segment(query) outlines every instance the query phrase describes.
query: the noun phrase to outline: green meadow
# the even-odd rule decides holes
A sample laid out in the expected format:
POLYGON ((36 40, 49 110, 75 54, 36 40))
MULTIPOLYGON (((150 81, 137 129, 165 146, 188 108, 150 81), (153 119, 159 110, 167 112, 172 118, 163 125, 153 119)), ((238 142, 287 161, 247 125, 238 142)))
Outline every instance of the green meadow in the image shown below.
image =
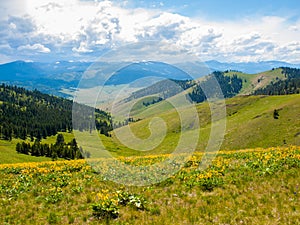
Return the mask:
MULTIPOLYGON (((226 126, 223 142, 219 152, 209 166, 203 170, 199 169, 206 154, 205 149, 209 139, 211 130, 211 111, 208 103, 195 104, 200 126, 197 143, 193 143, 195 131, 187 129, 181 123, 179 113, 167 100, 142 108, 134 107, 131 112, 134 119, 139 121, 130 123, 127 127, 121 127, 110 137, 87 132, 63 133, 65 142, 71 141, 76 136, 79 145, 91 152, 94 159, 88 160, 53 161, 49 158, 18 154, 15 149, 16 144, 23 140, 0 141, 0 203, 1 207, 0 220, 5 224, 169 224, 300 224, 300 210, 299 204, 300 147, 300 95, 287 95, 283 96, 239 96, 226 100, 226 126), (112 181, 121 177, 117 172, 111 173, 111 169, 117 170, 109 159, 97 157, 102 155, 101 151, 106 150, 117 160, 129 166, 145 168, 150 165, 157 166, 158 170, 154 177, 158 177, 166 171, 157 163, 172 159, 169 154, 176 148, 181 135, 192 138, 186 146, 195 146, 195 151, 181 166, 173 161, 174 170, 166 180, 144 186, 126 185, 112 181), (128 127, 141 142, 153 137, 153 143, 158 143, 153 150, 145 151, 134 150, 118 140, 117 131, 127 140, 130 136, 126 136, 128 127), (165 133, 160 129, 160 123, 164 123, 165 133), (165 135, 163 140, 159 142, 161 134, 165 135), (278 115, 274 118, 274 109, 278 115)), ((52 136, 42 140, 42 143, 55 143, 57 136, 52 136)), ((188 107, 182 111, 186 119, 190 119, 190 111, 188 107)), ((132 176, 123 171, 118 171, 128 179, 132 176)), ((146 181, 152 177, 145 177, 146 181)))
MULTIPOLYGON (((131 186, 115 183, 107 179, 103 170, 110 169, 110 162, 105 159, 98 159, 102 166, 101 172, 97 170, 89 164, 84 160, 61 161, 37 163, 5 164, 0 165, 0 204, 2 209, 0 213, 0 220, 5 224, 149 224, 271 224, 300 224, 299 190, 300 160, 300 147, 291 147, 262 148, 232 151, 221 151, 211 164, 204 170, 198 169, 203 157, 202 153, 196 153, 164 181, 146 186, 131 186)), ((167 159, 169 155, 154 155, 141 157, 123 157, 115 158, 127 165, 136 166, 146 166, 167 159)))
MULTIPOLYGON (((238 96, 230 99, 226 99, 226 128, 222 145, 220 150, 230 150, 263 147, 270 147, 294 145, 300 145, 300 119, 299 115, 300 107, 300 95, 286 95, 282 96, 238 96), (274 110, 278 110, 279 116, 278 120, 273 118, 274 110)), ((181 122, 178 113, 168 101, 163 101, 145 108, 144 112, 136 111, 132 111, 133 118, 142 120, 129 124, 130 129, 136 137, 142 140, 146 140, 152 133, 159 132, 155 130, 150 131, 149 125, 154 117, 159 117, 165 122, 166 128, 165 139, 160 143, 151 151, 136 151, 127 147, 120 142, 113 132, 111 137, 107 137, 100 134, 100 138, 90 139, 88 134, 83 132, 79 134, 84 145, 92 147, 92 151, 97 151, 98 146, 102 143, 103 147, 109 151, 114 155, 125 156, 157 154, 168 153, 173 152, 181 134, 188 131, 181 131, 181 122)), ((199 118, 200 131, 196 151, 204 151, 210 136, 211 128, 211 121, 210 111, 208 103, 196 104, 196 108, 199 118)), ((0 157, 1 163, 10 163, 26 161, 39 161, 45 159, 20 155, 16 153, 15 148, 16 143, 23 141, 14 139, 10 142, 2 140, 0 142, 1 146, 0 157)), ((46 139, 42 139, 42 143, 54 144, 57 136, 53 136, 46 139)), ((70 142, 74 135, 70 133, 63 133, 66 142, 70 142)), ((126 133, 128 128, 122 127, 117 130, 122 134, 122 130, 126 133)))

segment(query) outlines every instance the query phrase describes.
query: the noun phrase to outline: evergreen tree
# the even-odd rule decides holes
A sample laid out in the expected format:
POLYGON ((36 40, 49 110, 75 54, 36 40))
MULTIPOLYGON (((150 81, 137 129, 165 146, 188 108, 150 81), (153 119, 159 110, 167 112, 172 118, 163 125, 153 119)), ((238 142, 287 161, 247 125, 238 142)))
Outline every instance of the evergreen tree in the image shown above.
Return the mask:
POLYGON ((16 146, 16 150, 18 153, 22 153, 22 145, 19 143, 18 142, 16 146))
POLYGON ((58 134, 57 137, 56 141, 56 145, 60 145, 64 143, 64 136, 62 134, 58 134))

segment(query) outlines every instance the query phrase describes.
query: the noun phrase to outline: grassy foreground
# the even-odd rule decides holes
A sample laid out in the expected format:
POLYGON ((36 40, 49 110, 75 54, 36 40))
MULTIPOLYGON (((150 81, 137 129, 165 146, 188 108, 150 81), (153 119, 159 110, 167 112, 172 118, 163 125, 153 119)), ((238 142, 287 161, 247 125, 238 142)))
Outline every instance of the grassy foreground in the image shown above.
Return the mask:
MULTIPOLYGON (((187 161, 182 169, 166 180, 160 183, 145 187, 125 186, 108 181, 101 175, 93 170, 85 160, 8 164, 0 164, 0 207, 0 220, 5 224, 300 224, 300 184, 299 180, 300 170, 300 147, 290 146, 264 149, 260 148, 235 151, 220 151, 211 166, 203 171, 197 169, 201 163, 202 153, 196 153, 187 161)), ((154 155, 141 157, 121 157, 117 159, 131 165, 149 165, 169 157, 169 155, 154 155)), ((103 170, 109 169, 109 162, 103 170)), ((104 166, 107 161, 103 158, 104 166)))

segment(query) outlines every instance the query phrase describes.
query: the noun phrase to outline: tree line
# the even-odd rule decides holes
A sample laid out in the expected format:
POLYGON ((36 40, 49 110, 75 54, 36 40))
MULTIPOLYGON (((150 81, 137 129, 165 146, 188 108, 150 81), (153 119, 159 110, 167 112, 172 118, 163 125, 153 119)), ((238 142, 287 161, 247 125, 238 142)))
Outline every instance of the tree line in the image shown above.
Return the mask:
POLYGON ((62 134, 58 134, 57 137, 55 144, 46 144, 42 143, 37 139, 35 140, 33 144, 25 142, 19 143, 17 143, 16 147, 16 151, 21 154, 24 154, 38 157, 43 156, 51 158, 54 160, 58 158, 71 159, 82 159, 85 157, 89 158, 90 157, 90 153, 88 152, 84 152, 82 148, 78 146, 76 140, 74 139, 73 138, 71 142, 67 143, 64 141, 64 137, 62 134))
POLYGON ((164 99, 160 97, 156 97, 158 98, 154 98, 150 101, 143 101, 142 105, 143 104, 145 107, 149 107, 147 106, 152 105, 162 101, 164 99))
POLYGON ((272 82, 268 85, 266 87, 259 89, 254 92, 254 95, 282 95, 295 94, 299 94, 300 92, 300 69, 285 67, 281 67, 282 71, 286 79, 282 80, 278 80, 274 82, 272 82))

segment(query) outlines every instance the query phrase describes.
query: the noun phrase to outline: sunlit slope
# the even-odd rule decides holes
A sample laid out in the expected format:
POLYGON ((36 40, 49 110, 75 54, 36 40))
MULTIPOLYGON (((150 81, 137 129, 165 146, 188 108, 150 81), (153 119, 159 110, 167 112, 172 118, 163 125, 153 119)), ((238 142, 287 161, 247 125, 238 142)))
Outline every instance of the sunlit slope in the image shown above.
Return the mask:
POLYGON ((234 98, 228 101, 227 107, 228 113, 232 115, 227 117, 227 131, 222 149, 232 149, 256 147, 277 146, 287 145, 291 144, 300 145, 300 95, 288 95, 290 96, 245 97, 234 98), (279 113, 279 118, 275 119, 273 115, 275 108, 279 113))
POLYGON ((18 141, 22 141, 21 140, 17 140, 15 139, 9 142, 9 141, 0 140, 0 164, 11 163, 33 162, 49 161, 49 158, 43 157, 36 157, 23 154, 18 154, 15 149, 15 147, 18 141))
MULTIPOLYGON (((104 109, 112 111, 115 121, 121 121, 129 115, 135 118, 142 119, 146 117, 164 112, 173 108, 172 105, 172 101, 180 96, 185 96, 189 99, 189 94, 191 94, 197 85, 199 83, 206 82, 209 76, 205 76, 198 79, 189 87, 185 90, 173 96, 166 99, 168 101, 163 101, 155 102, 155 104, 143 104, 151 102, 152 100, 164 96, 164 91, 171 91, 173 87, 172 85, 168 88, 168 83, 167 81, 165 89, 161 89, 161 83, 159 82, 155 85, 151 86, 146 89, 142 89, 140 92, 150 93, 152 92, 156 94, 146 95, 140 97, 135 97, 139 94, 133 94, 130 98, 126 98, 122 100, 116 101, 104 109)), ((285 75, 282 72, 282 68, 280 68, 271 70, 255 74, 248 74, 236 71, 225 71, 223 74, 226 76, 236 76, 242 80, 242 88, 237 95, 250 95, 255 91, 259 89, 263 88, 270 84, 271 82, 275 83, 277 81, 286 79, 285 75)), ((102 107, 99 105, 100 108, 104 108, 102 107)))
MULTIPOLYGON (((291 144, 300 145, 300 95, 287 95, 285 96, 241 96, 226 100, 226 108, 227 112, 226 123, 226 131, 224 135, 224 140, 221 149, 240 149, 258 147, 266 147, 290 145, 291 144), (275 109, 278 110, 279 118, 275 119, 273 115, 275 109)), ((146 119, 130 124, 130 129, 136 137, 143 139, 147 139, 151 134, 149 127, 152 117, 158 117, 164 120, 167 129, 165 139, 156 148, 146 153, 164 153, 171 152, 177 145, 181 132, 189 132, 188 129, 181 129, 180 120, 176 109, 169 109, 168 103, 164 102, 160 102, 152 106, 142 113, 138 114, 137 117, 142 116, 146 119)), ((199 116, 200 131, 199 140, 197 147, 197 151, 203 151, 207 144, 211 129, 211 125, 210 121, 211 117, 208 103, 203 103, 196 106, 199 116)), ((123 147, 118 142, 119 153, 122 155, 131 152, 128 148, 123 152, 123 147)), ((113 134, 113 140, 117 139, 113 134)), ((151 132, 161 132, 153 130, 151 132)), ((124 127, 119 130, 125 129, 124 127)))
POLYGON ((277 68, 279 69, 275 69, 255 74, 248 74, 240 72, 232 71, 225 72, 224 74, 230 76, 236 75, 243 80, 243 86, 240 92, 240 95, 250 94, 254 91, 258 89, 262 88, 266 86, 272 82, 276 82, 277 80, 281 80, 285 79, 284 73, 283 75, 282 72, 282 68, 277 68))
MULTIPOLYGON (((300 145, 300 95, 287 95, 283 96, 241 96, 226 100, 226 130, 223 143, 221 149, 225 150, 240 149, 259 147, 283 146, 292 144, 295 145, 300 145), (278 120, 274 118, 273 115, 275 108, 279 114, 278 120)), ((169 102, 163 101, 145 108, 147 109, 139 112, 134 118, 144 118, 138 122, 130 123, 129 127, 134 137, 142 141, 148 139, 153 133, 158 135, 154 139, 153 146, 153 150, 146 149, 146 151, 138 150, 127 145, 129 142, 120 141, 118 136, 113 132, 111 138, 100 135, 100 138, 90 141, 88 133, 80 133, 85 141, 77 143, 84 148, 87 146, 96 152, 104 150, 108 150, 113 155, 120 155, 124 156, 137 155, 143 155, 172 152, 176 149, 182 133, 186 137, 190 137, 185 148, 191 148, 196 141, 194 128, 196 128, 197 124, 193 127, 181 126, 179 113, 169 102), (161 123, 165 124, 162 126, 156 126, 161 123), (166 128, 165 132, 160 128, 166 128)), ((210 109, 208 103, 196 104, 196 108, 199 118, 199 138, 196 147, 196 151, 204 151, 207 145, 211 130, 210 119, 211 121, 210 109)), ((11 142, 5 141, 1 141, 1 163, 50 160, 45 158, 39 158, 17 154, 15 150, 16 139, 11 142)), ((181 113, 187 117, 192 116, 188 108, 183 108, 181 113)), ((49 143, 55 143, 55 138, 54 136, 42 141, 49 143)), ((128 132, 128 127, 122 127, 116 130, 122 134, 122 130, 128 132)), ((70 139, 71 134, 65 134, 66 141, 70 139)), ((129 137, 125 135, 125 139, 129 137)))
POLYGON ((119 120, 123 120, 128 117, 128 115, 136 120, 139 119, 143 119, 169 111, 179 107, 185 107, 189 105, 193 105, 187 98, 188 94, 191 90, 191 88, 171 97, 166 100, 160 101, 154 104, 150 104, 147 106, 145 106, 144 102, 150 102, 154 99, 158 99, 158 95, 154 95, 143 97, 126 102, 120 102, 115 104, 112 109, 112 115, 114 119, 119 120))
MULTIPOLYGON (((152 98, 156 98, 159 96, 159 92, 155 95, 147 96, 127 102, 121 102, 115 106, 115 112, 117 112, 116 118, 118 119, 122 118, 122 115, 125 115, 128 109, 130 109, 130 115, 136 118, 141 119, 153 115, 164 112, 173 108, 170 103, 173 99, 183 95, 188 96, 189 93, 192 93, 194 85, 186 90, 164 101, 151 105, 151 104, 147 106, 143 105, 143 102, 149 102, 152 98)), ((286 79, 283 73, 281 68, 275 69, 255 74, 248 74, 236 71, 225 71, 224 74, 226 76, 232 76, 236 75, 237 77, 241 78, 243 82, 242 87, 238 95, 248 95, 252 93, 256 90, 264 87, 268 85, 273 82, 286 79)), ((198 79, 197 82, 204 82, 207 78, 207 76, 198 79)))

